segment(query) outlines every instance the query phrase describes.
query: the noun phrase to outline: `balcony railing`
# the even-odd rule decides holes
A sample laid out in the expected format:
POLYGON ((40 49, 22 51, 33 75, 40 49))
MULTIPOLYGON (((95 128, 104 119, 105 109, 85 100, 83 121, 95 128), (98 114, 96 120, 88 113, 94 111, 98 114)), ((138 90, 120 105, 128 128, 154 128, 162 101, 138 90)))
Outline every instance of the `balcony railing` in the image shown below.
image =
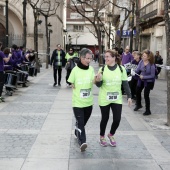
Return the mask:
MULTIPOLYGON (((161 12, 159 11, 158 10, 158 0, 155 0, 151 2, 142 8, 140 10, 140 18, 143 19, 151 18, 152 17, 159 14, 161 12)), ((163 10, 161 9, 159 8, 159 10, 163 10)), ((162 4, 161 7, 162 9, 162 4)))

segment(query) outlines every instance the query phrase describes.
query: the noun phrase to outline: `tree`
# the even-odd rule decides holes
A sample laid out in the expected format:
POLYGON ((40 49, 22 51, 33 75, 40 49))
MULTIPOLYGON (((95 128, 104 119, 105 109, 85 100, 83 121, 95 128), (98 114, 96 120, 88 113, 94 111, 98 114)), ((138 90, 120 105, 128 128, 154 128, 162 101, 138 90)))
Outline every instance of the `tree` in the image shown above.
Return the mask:
MULTIPOLYGON (((170 66, 170 19, 169 15, 170 11, 170 4, 169 0, 164 0, 164 13, 165 23, 166 37, 166 41, 167 57, 167 65, 170 66)), ((170 70, 167 70, 167 125, 170 126, 170 70)))
MULTIPOLYGON (((46 54, 47 52, 46 59, 46 68, 48 68, 50 54, 50 50, 49 43, 50 43, 48 31, 48 18, 54 15, 56 15, 57 10, 61 2, 58 0, 43 0, 40 5, 40 10, 39 10, 42 16, 43 15, 45 19, 45 25, 46 35, 47 47, 46 54)), ((57 14, 58 19, 62 22, 62 20, 57 14)))
MULTIPOLYGON (((120 28, 120 34, 119 39, 117 43, 118 44, 117 47, 120 48, 121 47, 122 35, 123 29, 126 21, 129 17, 132 11, 133 10, 131 10, 127 7, 126 7, 123 5, 118 1, 117 2, 113 1, 109 1, 109 3, 113 5, 113 6, 118 8, 124 10, 124 19, 120 25, 119 30, 120 28)), ((133 1, 130 1, 131 4, 133 1)))
MULTIPOLYGON (((76 12, 81 15, 84 19, 90 23, 91 23, 94 28, 94 32, 96 36, 98 41, 100 55, 102 52, 102 43, 101 39, 102 37, 101 33, 102 29, 105 30, 105 26, 103 22, 104 20, 103 16, 102 18, 102 13, 106 8, 109 4, 109 1, 101 0, 89 0, 83 1, 85 0, 80 0, 74 1, 76 0, 70 0, 70 3, 67 4, 67 8, 68 8, 72 11, 76 12), (94 15, 89 15, 89 14, 93 14, 94 15), (94 17, 91 17, 92 16, 94 17)), ((101 57, 100 58, 99 64, 102 65, 103 63, 103 61, 101 57)))
POLYGON ((31 0, 27 0, 27 1, 30 5, 32 7, 34 18, 34 49, 36 52, 35 59, 36 67, 39 73, 40 69, 40 65, 38 57, 38 18, 39 10, 38 5, 40 2, 40 0, 33 0, 35 1, 31 0))

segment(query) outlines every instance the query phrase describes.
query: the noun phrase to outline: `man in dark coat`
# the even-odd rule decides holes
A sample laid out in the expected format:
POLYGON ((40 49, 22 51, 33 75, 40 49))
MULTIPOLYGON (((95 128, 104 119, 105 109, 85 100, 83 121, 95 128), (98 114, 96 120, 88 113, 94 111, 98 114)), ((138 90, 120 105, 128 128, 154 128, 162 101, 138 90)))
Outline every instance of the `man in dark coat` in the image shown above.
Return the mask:
POLYGON ((57 84, 57 72, 58 74, 58 86, 61 86, 61 79, 62 71, 62 67, 64 67, 66 62, 65 56, 65 52, 61 49, 61 45, 59 44, 58 44, 56 49, 53 52, 51 58, 50 65, 52 66, 53 64, 53 71, 54 81, 54 85, 52 86, 56 86, 57 84))

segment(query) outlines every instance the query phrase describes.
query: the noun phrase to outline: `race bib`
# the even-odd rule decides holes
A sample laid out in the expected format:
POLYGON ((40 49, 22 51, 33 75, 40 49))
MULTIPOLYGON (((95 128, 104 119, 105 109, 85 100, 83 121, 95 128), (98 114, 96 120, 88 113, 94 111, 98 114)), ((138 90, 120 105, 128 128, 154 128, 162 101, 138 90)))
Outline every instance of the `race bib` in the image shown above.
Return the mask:
POLYGON ((81 89, 80 92, 80 98, 89 98, 91 94, 91 89, 81 89))
POLYGON ((118 92, 107 92, 107 100, 110 101, 114 101, 118 100, 119 94, 118 92))

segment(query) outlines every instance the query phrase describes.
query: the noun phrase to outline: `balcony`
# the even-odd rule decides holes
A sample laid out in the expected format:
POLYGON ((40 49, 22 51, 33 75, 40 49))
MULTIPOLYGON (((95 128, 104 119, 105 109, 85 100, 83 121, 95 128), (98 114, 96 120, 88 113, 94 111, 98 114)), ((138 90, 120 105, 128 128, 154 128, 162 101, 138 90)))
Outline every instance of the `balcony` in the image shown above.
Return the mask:
POLYGON ((159 0, 155 0, 151 2, 139 10, 140 12, 140 26, 145 29, 150 27, 162 21, 163 21, 164 7, 163 2, 159 0))

